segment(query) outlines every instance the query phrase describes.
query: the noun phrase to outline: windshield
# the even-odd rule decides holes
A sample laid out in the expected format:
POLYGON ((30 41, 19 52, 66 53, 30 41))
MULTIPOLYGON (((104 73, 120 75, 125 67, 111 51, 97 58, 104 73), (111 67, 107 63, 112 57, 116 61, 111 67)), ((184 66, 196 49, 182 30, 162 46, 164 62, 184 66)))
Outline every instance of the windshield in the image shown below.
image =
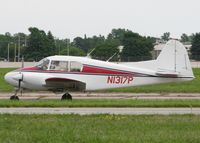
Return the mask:
POLYGON ((45 58, 46 59, 42 59, 41 62, 40 60, 36 66, 37 67, 41 69, 42 70, 47 70, 49 65, 49 60, 45 58))

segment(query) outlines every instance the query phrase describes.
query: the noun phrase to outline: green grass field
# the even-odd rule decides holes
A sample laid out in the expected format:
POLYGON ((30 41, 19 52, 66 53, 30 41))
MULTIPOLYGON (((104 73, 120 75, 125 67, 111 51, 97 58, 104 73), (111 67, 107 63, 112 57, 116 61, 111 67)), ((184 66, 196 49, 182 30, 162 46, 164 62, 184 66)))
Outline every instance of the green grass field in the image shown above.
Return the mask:
MULTIPOLYGON (((193 69, 194 73, 196 78, 193 81, 176 83, 161 84, 159 85, 151 85, 136 87, 124 88, 114 89, 97 91, 99 92, 124 92, 141 93, 151 93, 149 92, 156 93, 177 93, 196 93, 200 92, 200 69, 193 69)), ((4 76, 8 71, 15 70, 11 68, 0 68, 0 92, 9 92, 13 90, 13 87, 7 84, 4 80, 4 76)))
POLYGON ((151 100, 133 99, 75 99, 71 101, 50 100, 24 100, 16 101, 4 100, 0 100, 0 107, 200 107, 200 100, 196 100, 194 99, 190 100, 188 99, 184 100, 178 99, 162 100, 158 99, 151 100))
POLYGON ((0 142, 3 143, 73 143, 140 143, 200 143, 200 116, 194 115, 171 115, 167 116, 155 115, 147 116, 149 115, 142 115, 138 116, 130 115, 89 115, 85 116, 75 115, 18 115, 0 114, 0 142))
POLYGON ((6 83, 4 79, 4 75, 8 72, 14 70, 14 68, 0 68, 0 92, 9 92, 13 90, 13 87, 7 83, 6 83))

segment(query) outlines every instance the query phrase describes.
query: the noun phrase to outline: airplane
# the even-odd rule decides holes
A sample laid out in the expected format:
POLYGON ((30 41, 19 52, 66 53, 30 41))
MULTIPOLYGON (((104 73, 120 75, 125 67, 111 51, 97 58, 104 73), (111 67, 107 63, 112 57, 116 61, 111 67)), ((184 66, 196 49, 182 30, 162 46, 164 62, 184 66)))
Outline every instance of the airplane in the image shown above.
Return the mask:
POLYGON ((62 56, 58 55, 54 56, 50 56, 43 59, 34 66, 32 67, 21 68, 7 73, 4 78, 8 83, 17 88, 14 95, 9 98, 12 100, 19 100, 17 94, 21 89, 42 90, 47 90, 55 92, 63 92, 61 100, 68 99, 72 99, 72 96, 68 93, 71 91, 90 91, 103 89, 116 88, 128 87, 146 85, 151 84, 156 84, 172 82, 187 81, 193 80, 195 78, 192 70, 187 51, 186 50, 182 43, 177 40, 169 40, 166 44, 156 60, 144 61, 143 62, 125 63, 123 64, 110 62, 97 60, 86 57, 70 56, 62 56))

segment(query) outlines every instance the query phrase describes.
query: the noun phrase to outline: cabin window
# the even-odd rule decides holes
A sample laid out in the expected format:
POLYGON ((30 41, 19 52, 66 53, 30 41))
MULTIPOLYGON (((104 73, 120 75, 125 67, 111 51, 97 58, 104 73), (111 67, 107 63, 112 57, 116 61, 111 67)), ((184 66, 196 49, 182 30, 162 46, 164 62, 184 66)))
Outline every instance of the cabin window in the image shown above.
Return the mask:
POLYGON ((73 72, 81 72, 83 67, 83 64, 79 62, 73 61, 71 61, 70 64, 70 71, 73 72))
POLYGON ((48 59, 44 59, 40 61, 39 61, 37 65, 35 66, 37 67, 41 70, 47 70, 49 65, 49 60, 48 59))
POLYGON ((56 61, 52 60, 51 63, 50 70, 55 70, 68 71, 68 61, 56 61))

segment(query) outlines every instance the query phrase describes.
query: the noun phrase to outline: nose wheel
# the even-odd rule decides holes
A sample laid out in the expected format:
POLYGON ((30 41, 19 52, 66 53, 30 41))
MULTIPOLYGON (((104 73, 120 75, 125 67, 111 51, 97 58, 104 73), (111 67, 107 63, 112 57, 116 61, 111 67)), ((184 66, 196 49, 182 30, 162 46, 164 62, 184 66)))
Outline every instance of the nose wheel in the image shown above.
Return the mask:
POLYGON ((22 89, 21 88, 16 90, 15 89, 15 94, 10 97, 10 100, 19 100, 19 96, 18 98, 17 94, 20 90, 20 92, 22 97, 22 89))
POLYGON ((16 95, 14 95, 10 97, 10 100, 19 100, 19 97, 16 95))
POLYGON ((72 96, 68 93, 64 93, 61 98, 61 100, 72 100, 72 96))

